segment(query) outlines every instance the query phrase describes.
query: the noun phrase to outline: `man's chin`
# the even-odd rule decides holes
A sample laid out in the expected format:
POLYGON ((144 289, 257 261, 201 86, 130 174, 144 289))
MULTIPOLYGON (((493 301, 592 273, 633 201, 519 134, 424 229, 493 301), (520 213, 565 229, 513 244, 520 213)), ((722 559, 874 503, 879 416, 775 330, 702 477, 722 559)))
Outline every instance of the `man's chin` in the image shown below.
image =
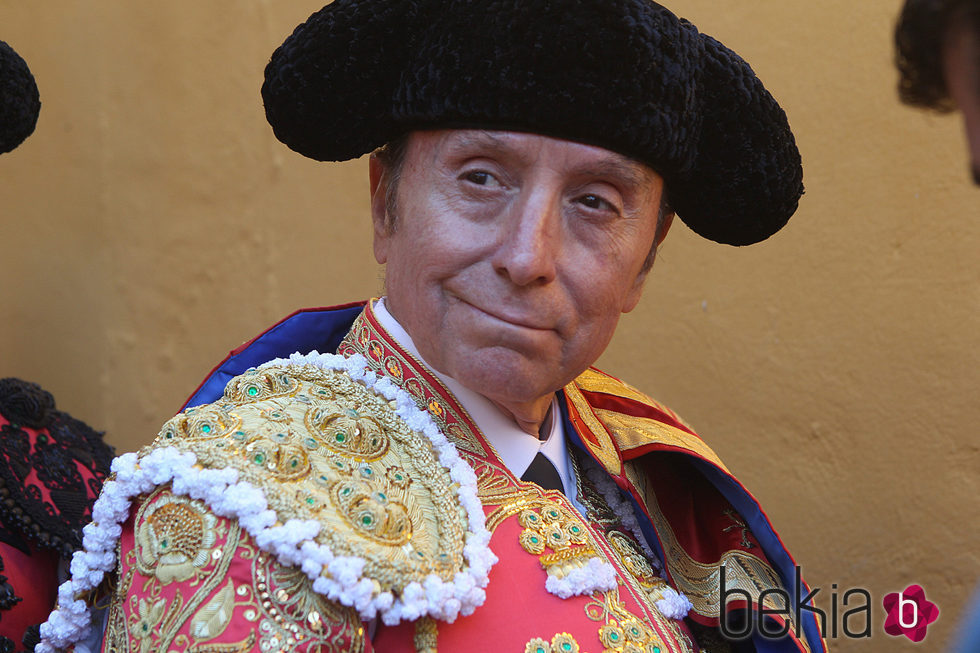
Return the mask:
POLYGON ((560 374, 541 359, 531 358, 513 350, 494 347, 492 351, 483 351, 470 356, 455 367, 455 373, 450 373, 459 383, 497 403, 520 403, 533 402, 552 395, 561 386, 555 387, 554 380, 560 374))

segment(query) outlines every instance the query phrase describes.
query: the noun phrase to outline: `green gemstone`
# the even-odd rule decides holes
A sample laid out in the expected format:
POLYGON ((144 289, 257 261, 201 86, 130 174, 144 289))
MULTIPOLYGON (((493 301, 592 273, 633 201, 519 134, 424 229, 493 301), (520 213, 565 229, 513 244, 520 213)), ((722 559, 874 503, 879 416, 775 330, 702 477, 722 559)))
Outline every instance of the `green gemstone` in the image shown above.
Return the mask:
POLYGON ((387 499, 386 495, 384 493, 380 492, 379 492, 377 496, 380 501, 385 502, 387 499))
POLYGON ((618 633, 614 632, 611 632, 609 636, 612 641, 618 641, 620 637, 618 633))
POLYGON ((292 468, 296 468, 298 466, 299 462, 297 459, 293 459, 291 462, 291 466, 292 468))
POLYGON ((535 536, 533 536, 529 538, 530 540, 533 544, 537 544, 539 542, 539 538, 535 536))
POLYGON ((264 454, 260 453, 259 453, 254 456, 253 460, 255 463, 260 465, 264 463, 265 459, 265 458, 264 454))
POLYGON ((208 424, 203 424, 201 427, 201 431, 206 434, 211 432, 212 431, 212 427, 208 424))
POLYGON ((555 539, 561 539, 561 537, 560 533, 553 533, 552 536, 555 539))
POLYGON ((174 436, 172 432, 168 431, 164 436, 167 439, 172 439, 174 436))
POLYGON ((43 444, 47 443, 48 437, 44 434, 42 433, 38 435, 37 440, 40 444, 43 444))
POLYGON ((367 515, 362 518, 362 523, 365 525, 369 525, 373 522, 373 518, 371 516, 367 515))
POLYGON ((654 647, 653 652, 654 653, 661 653, 661 651, 660 647, 654 647))
POLYGON ((572 648, 571 644, 566 642, 561 645, 562 650, 566 651, 570 651, 573 649, 572 648))
POLYGON ((544 648, 539 646, 536 650, 536 653, 545 653, 544 648))
POLYGON ((335 437, 336 441, 341 443, 345 441, 346 439, 346 434, 342 432, 338 432, 335 437))
POLYGON ((570 529, 571 532, 576 534, 580 532, 580 528, 577 526, 572 526, 570 529))
POLYGON ((343 496, 347 496, 350 495, 351 491, 351 489, 349 488, 344 488, 341 493, 343 496))
POLYGON ((161 539, 161 547, 165 547, 164 548, 168 546, 168 541, 167 539, 163 539, 162 541, 161 539))
POLYGON ((310 505, 314 505, 315 501, 313 497, 308 497, 306 500, 306 502, 310 505))
POLYGON ((254 386, 249 386, 247 390, 247 394, 250 396, 256 396, 259 392, 258 388, 254 386))

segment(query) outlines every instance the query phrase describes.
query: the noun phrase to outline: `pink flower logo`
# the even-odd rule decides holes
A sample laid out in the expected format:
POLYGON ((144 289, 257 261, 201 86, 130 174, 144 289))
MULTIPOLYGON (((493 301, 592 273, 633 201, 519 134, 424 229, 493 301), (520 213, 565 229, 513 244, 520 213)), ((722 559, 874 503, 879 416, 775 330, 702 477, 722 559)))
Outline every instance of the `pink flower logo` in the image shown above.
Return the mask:
POLYGON ((932 623, 938 618, 939 610, 937 605, 927 600, 923 588, 916 584, 908 586, 903 592, 890 593, 884 597, 883 604, 887 614, 884 629, 887 634, 894 636, 904 635, 914 642, 919 642, 925 638, 928 625, 932 623))

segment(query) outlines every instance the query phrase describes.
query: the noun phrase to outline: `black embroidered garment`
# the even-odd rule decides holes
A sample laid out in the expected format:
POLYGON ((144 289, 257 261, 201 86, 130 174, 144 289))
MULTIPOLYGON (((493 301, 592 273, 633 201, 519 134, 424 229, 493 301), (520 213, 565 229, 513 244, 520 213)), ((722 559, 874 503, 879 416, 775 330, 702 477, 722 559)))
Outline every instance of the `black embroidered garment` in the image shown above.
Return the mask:
POLYGON ((36 631, 27 625, 42 621, 53 606, 53 595, 56 588, 58 558, 68 559, 82 545, 82 527, 91 520, 92 506, 109 471, 114 452, 102 439, 102 434, 66 413, 57 410, 52 395, 35 384, 12 378, 0 379, 0 552, 12 560, 0 560, 0 652, 18 650, 13 643, 21 640, 29 651, 37 641, 36 631), (52 605, 47 606, 38 596, 50 593, 52 605))
POLYGON ((30 537, 41 547, 54 549, 65 558, 81 545, 81 529, 91 518, 91 507, 107 475, 114 452, 102 439, 102 435, 84 423, 56 409, 53 397, 38 385, 12 378, 0 379, 0 516, 6 531, 16 528, 21 536, 30 537))

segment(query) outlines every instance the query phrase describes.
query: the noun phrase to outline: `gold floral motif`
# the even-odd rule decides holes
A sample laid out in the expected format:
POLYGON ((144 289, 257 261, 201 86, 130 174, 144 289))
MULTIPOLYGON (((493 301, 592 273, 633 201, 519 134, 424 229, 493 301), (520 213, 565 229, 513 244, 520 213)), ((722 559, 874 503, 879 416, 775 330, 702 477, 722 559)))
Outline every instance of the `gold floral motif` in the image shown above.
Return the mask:
MULTIPOLYGON (((519 542, 524 550, 534 555, 538 555, 542 566, 550 575, 561 578, 574 568, 582 566, 591 558, 597 555, 596 549, 588 543, 588 532, 581 519, 559 504, 543 498, 519 511, 518 521, 524 528, 519 537, 519 542), (544 553, 550 549, 552 553, 544 553)), ((502 507, 505 512, 509 512, 508 507, 502 507)))
MULTIPOLYGON (((594 594, 592 600, 586 607, 586 613, 589 618, 603 623, 599 628, 598 633, 600 641, 604 646, 603 653, 666 653, 662 640, 653 629, 627 610, 620 599, 618 589, 609 591, 594 594)), ((672 633, 686 652, 691 650, 684 636, 674 626, 672 633)))
POLYGON ((579 653, 580 648, 574 637, 568 633, 563 632, 555 635, 550 642, 541 638, 534 638, 528 641, 525 647, 525 653, 579 653))
MULTIPOLYGON (((334 482, 331 487, 330 498, 340 515, 350 527, 362 535, 386 546, 399 546, 408 542, 412 537, 413 531, 411 519, 405 506, 397 501, 392 501, 384 491, 378 490, 376 485, 354 478, 334 482)), ((363 471, 369 471, 371 467, 365 467, 363 471)))
POLYGON ((131 627, 134 637, 139 641, 141 653, 146 653, 151 650, 157 624, 163 619, 166 607, 166 601, 161 599, 151 602, 146 599, 140 599, 137 613, 131 627))
POLYGON ((359 461, 371 461, 379 459, 388 450, 389 442, 380 423, 373 416, 360 414, 355 410, 350 410, 344 413, 335 412, 332 406, 315 407, 306 413, 307 427, 329 450, 359 461))
POLYGON ((176 438, 191 437, 202 439, 220 438, 238 428, 240 422, 234 414, 227 414, 220 411, 206 408, 192 409, 169 421, 160 434, 160 438, 164 440, 171 440, 176 438))
POLYGON ((155 501, 145 503, 137 514, 136 523, 137 556, 138 566, 142 573, 154 575, 162 582, 187 580, 196 574, 207 562, 216 538, 215 526, 216 518, 201 502, 168 494, 155 501))
MULTIPOLYGON (((239 403, 258 402, 281 397, 286 397, 295 394, 298 388, 293 378, 279 370, 258 370, 252 369, 245 374, 231 379, 225 389, 225 398, 233 402, 239 403)), ((324 395, 329 394, 329 390, 323 389, 327 391, 319 394, 324 395)))

